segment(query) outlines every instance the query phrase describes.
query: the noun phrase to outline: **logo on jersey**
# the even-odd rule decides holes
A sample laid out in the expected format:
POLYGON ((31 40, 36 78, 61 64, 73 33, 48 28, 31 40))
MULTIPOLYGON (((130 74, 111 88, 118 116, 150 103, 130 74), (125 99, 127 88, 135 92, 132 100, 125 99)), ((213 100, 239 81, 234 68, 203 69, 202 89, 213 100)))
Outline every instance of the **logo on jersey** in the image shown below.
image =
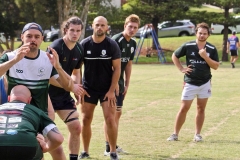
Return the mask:
POLYGON ((131 53, 135 52, 134 51, 134 47, 131 47, 131 53))
POLYGON ((63 61, 67 61, 66 57, 64 57, 63 61))
POLYGON ((130 58, 128 57, 122 57, 121 60, 121 62, 128 62, 130 58))
POLYGON ((125 48, 124 49, 123 47, 122 52, 125 52, 125 48))
POLYGON ((22 120, 22 118, 20 117, 12 117, 8 119, 8 123, 12 123, 21 122, 22 120))
POLYGON ((79 60, 76 58, 71 59, 74 61, 75 61, 79 60))
POLYGON ((106 57, 107 55, 106 54, 106 50, 102 50, 101 54, 103 55, 99 55, 102 57, 106 57))
POLYGON ((193 59, 188 61, 192 64, 206 64, 206 61, 196 60, 193 59))
POLYGON ((7 117, 5 116, 0 116, 0 123, 6 123, 7 121, 7 117))
POLYGON ((18 124, 7 124, 7 128, 18 128, 18 124))
POLYGON ((17 134, 19 132, 16 130, 8 129, 10 130, 7 130, 6 134, 13 135, 17 134))
POLYGON ((42 67, 38 69, 38 75, 36 75, 40 77, 44 75, 45 69, 42 67))
POLYGON ((4 134, 5 132, 5 130, 0 130, 0 134, 4 134))
POLYGON ((210 55, 211 54, 207 52, 207 56, 209 57, 210 55))
POLYGON ((23 73, 23 70, 17 69, 16 68, 16 72, 19 73, 23 73))
POLYGON ((87 51, 87 54, 91 54, 91 51, 87 51))
POLYGON ((127 44, 127 47, 131 46, 129 45, 131 44, 127 44))
POLYGON ((190 54, 193 56, 195 56, 195 53, 193 52, 190 54))

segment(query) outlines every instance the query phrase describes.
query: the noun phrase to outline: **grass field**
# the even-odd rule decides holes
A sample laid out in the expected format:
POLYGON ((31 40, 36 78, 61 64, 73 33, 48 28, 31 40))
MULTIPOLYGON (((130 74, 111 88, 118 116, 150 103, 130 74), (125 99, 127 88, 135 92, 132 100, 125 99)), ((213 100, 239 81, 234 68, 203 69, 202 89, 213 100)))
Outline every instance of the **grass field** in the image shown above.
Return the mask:
MULTIPOLYGON (((240 91, 238 87, 240 76, 240 65, 234 69, 230 68, 230 63, 223 63, 217 71, 213 70, 212 89, 213 96, 210 98, 206 110, 206 117, 202 132, 204 142, 198 143, 192 142, 195 128, 194 120, 196 109, 196 104, 195 100, 189 112, 185 123, 179 135, 179 141, 175 142, 167 142, 166 139, 172 134, 175 117, 180 105, 180 97, 182 86, 183 74, 178 71, 174 65, 150 64, 134 64, 130 86, 126 99, 124 102, 123 114, 120 123, 118 142, 119 145, 130 153, 127 155, 121 155, 121 159, 130 160, 170 160, 174 159, 183 160, 236 160, 240 159, 239 145, 240 141, 239 133, 240 127, 239 122, 240 106, 238 102, 240 91)), ((103 131, 103 119, 101 107, 97 106, 94 115, 94 119, 92 125, 93 133, 90 146, 90 153, 91 159, 102 160, 109 159, 109 157, 103 157, 105 146, 103 131)), ((56 124, 65 137, 64 147, 66 155, 68 154, 67 149, 67 131, 63 123, 56 117, 56 124)), ((45 154, 45 160, 51 160, 49 154, 45 154)))

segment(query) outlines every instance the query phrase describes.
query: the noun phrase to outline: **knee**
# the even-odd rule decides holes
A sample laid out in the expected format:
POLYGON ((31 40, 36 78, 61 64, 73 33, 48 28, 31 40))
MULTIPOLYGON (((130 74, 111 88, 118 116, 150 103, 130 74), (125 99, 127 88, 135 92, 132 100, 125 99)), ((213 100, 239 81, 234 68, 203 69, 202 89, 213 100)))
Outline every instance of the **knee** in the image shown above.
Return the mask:
POLYGON ((82 124, 83 126, 90 125, 92 120, 92 117, 87 115, 83 115, 82 118, 82 124))
POLYGON ((205 108, 199 107, 197 109, 198 114, 204 114, 205 112, 205 108))
POLYGON ((110 117, 106 117, 105 120, 107 127, 112 126, 116 124, 115 119, 115 117, 113 116, 108 116, 110 117))
POLYGON ((76 121, 72 121, 74 122, 72 123, 68 126, 70 134, 73 135, 78 135, 79 136, 81 132, 81 126, 79 120, 74 120, 76 121))

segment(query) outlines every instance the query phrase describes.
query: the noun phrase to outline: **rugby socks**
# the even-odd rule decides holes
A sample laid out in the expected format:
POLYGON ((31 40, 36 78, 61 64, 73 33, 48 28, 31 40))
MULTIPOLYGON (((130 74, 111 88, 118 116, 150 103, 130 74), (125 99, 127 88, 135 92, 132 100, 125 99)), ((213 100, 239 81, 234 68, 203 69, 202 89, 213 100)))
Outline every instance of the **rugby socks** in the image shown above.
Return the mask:
MULTIPOLYGON (((109 142, 106 141, 106 152, 110 152, 110 147, 109 142)), ((118 147, 119 146, 116 146, 116 150, 118 147)))
POLYGON ((69 154, 69 160, 78 160, 78 155, 76 154, 69 154))
POLYGON ((106 152, 110 152, 110 147, 108 142, 106 140, 106 152))

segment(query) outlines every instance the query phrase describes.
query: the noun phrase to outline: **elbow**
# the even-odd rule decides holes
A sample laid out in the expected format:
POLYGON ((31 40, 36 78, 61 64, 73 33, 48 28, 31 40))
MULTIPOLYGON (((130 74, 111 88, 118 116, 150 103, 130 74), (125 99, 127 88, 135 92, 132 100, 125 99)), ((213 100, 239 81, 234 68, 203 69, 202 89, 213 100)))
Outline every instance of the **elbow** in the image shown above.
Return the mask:
POLYGON ((220 63, 218 61, 216 65, 212 67, 215 71, 216 70, 219 68, 220 63))

